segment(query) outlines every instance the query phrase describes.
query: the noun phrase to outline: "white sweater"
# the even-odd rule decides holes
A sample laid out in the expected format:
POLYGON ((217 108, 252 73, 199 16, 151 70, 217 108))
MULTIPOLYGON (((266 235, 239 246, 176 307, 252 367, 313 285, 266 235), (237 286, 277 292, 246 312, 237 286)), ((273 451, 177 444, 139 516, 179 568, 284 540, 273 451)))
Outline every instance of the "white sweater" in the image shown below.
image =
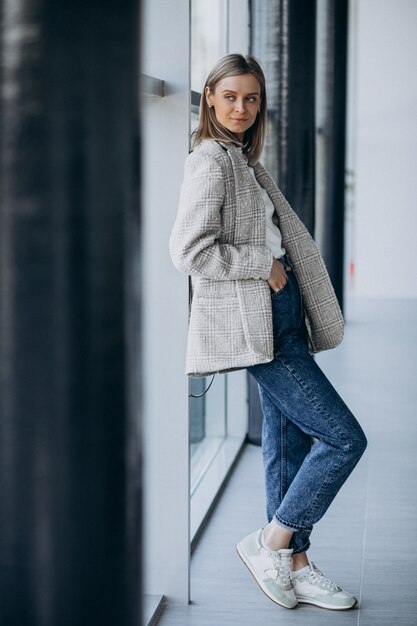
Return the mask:
POLYGON ((275 208, 266 190, 260 185, 256 179, 254 169, 253 167, 247 166, 261 194, 265 206, 266 228, 266 245, 271 251, 274 257, 278 259, 285 254, 285 250, 282 246, 282 237, 279 228, 273 223, 272 218, 275 208))

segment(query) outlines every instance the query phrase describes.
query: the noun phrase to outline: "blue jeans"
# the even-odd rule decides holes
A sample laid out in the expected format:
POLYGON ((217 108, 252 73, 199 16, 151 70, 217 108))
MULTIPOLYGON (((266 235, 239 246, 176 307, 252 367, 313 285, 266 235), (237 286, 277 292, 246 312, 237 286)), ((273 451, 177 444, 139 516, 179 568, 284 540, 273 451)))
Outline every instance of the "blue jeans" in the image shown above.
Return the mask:
MULTIPOLYGON (((367 444, 366 438, 356 419, 308 352, 307 333, 304 321, 302 299, 295 272, 290 270, 287 274, 287 284, 277 293, 271 291, 274 337, 274 360, 246 368, 258 383, 263 414, 262 447, 265 475, 267 517, 269 522, 273 518, 279 525, 294 531, 290 544, 296 554, 309 549, 311 528, 323 515, 363 454, 367 444)), ((290 258, 286 255, 279 260, 285 265, 291 265, 290 258)))

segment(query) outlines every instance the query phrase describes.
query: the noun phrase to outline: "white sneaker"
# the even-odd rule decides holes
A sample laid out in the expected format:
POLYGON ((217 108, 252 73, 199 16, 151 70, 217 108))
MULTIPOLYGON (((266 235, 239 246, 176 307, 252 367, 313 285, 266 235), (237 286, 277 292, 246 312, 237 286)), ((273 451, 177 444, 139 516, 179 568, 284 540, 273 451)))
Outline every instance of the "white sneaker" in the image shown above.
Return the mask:
POLYGON ((268 550, 261 545, 261 537, 263 530, 262 528, 243 539, 236 547, 238 554, 249 570, 262 590, 270 599, 278 604, 287 608, 294 608, 297 604, 297 600, 294 593, 291 577, 292 549, 281 549, 276 552, 268 550))
POLYGON ((321 571, 317 569, 313 562, 311 563, 309 571, 300 572, 297 576, 292 573, 292 580, 296 597, 298 602, 312 604, 323 608, 337 610, 345 610, 353 608, 357 603, 357 599, 351 594, 344 591, 329 579, 325 577, 321 571))

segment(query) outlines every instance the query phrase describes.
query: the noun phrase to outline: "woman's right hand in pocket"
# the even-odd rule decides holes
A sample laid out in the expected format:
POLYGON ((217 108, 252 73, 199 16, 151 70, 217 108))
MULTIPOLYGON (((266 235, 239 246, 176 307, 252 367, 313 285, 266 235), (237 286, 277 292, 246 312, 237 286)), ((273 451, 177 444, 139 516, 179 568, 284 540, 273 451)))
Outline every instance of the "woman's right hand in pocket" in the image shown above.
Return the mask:
POLYGON ((292 271, 290 266, 286 266, 285 269, 281 262, 274 258, 272 267, 268 282, 271 288, 274 292, 278 291, 284 288, 288 279, 287 274, 288 271, 292 271))

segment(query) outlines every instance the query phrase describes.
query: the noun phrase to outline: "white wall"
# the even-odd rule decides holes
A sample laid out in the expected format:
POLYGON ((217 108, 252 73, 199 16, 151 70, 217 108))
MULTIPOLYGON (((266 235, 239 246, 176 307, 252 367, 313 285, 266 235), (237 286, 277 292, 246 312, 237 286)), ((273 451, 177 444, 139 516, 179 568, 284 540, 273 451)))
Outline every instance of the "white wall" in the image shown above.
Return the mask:
POLYGON ((353 250, 356 263, 355 293, 359 295, 382 297, 417 297, 416 269, 417 265, 417 69, 417 0, 355 0, 356 24, 356 138, 356 206, 353 229, 353 250))
POLYGON ((176 212, 185 159, 189 150, 190 83, 190 20, 188 0, 154 0, 145 3, 143 18, 142 72, 165 81, 165 97, 159 98, 141 97, 143 130, 142 170, 143 182, 143 249, 142 294, 144 311, 142 369, 144 373, 144 512, 144 589, 147 594, 164 595, 172 602, 188 603, 189 597, 189 446, 188 423, 188 382, 185 373, 185 352, 188 318, 188 278, 174 268, 169 255, 168 242, 176 212))

